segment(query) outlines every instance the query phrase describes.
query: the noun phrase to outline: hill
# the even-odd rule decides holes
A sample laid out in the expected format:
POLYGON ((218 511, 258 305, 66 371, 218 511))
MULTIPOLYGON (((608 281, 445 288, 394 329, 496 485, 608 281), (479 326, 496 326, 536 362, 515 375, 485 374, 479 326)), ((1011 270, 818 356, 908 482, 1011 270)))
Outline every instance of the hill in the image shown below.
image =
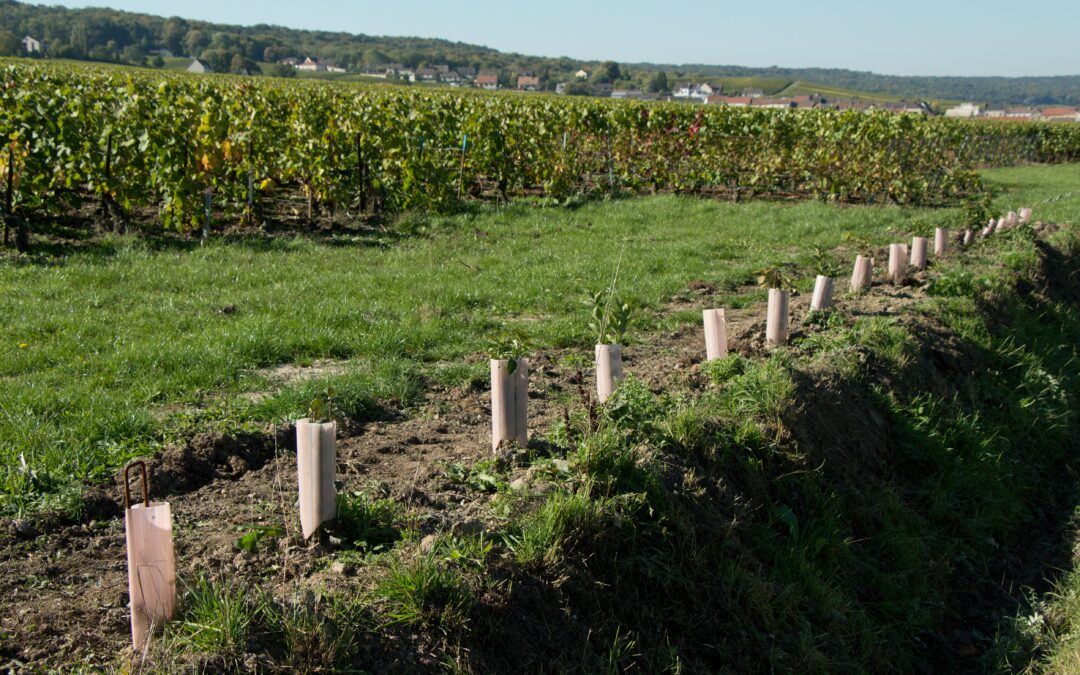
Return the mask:
POLYGON ((152 53, 164 49, 177 56, 198 57, 210 62, 218 72, 246 71, 289 76, 296 72, 277 63, 284 58, 313 56, 356 72, 366 65, 395 62, 414 68, 438 63, 495 72, 508 84, 519 73, 530 72, 541 76, 541 89, 552 89, 582 67, 593 73, 593 79, 629 88, 657 89, 659 72, 672 84, 676 81, 702 79, 724 84, 729 91, 749 85, 773 94, 797 82, 799 91, 841 90, 854 97, 878 100, 959 100, 1036 105, 1080 103, 1080 76, 1038 77, 953 77, 893 76, 841 69, 753 68, 729 65, 636 63, 620 66, 565 57, 545 57, 501 52, 490 48, 440 39, 413 37, 384 37, 338 32, 300 30, 268 25, 240 26, 95 8, 73 9, 0 0, 0 55, 21 54, 20 39, 26 34, 46 41, 50 57, 164 66, 152 53))

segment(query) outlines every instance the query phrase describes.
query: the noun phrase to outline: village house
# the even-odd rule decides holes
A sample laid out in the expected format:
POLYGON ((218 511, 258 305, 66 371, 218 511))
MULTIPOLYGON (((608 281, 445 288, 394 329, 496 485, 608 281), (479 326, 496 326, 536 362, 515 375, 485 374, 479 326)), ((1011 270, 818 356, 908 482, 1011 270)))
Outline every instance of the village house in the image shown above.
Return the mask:
POLYGON ((475 79, 477 75, 477 69, 471 66, 460 66, 455 69, 461 77, 465 80, 470 81, 475 79))
POLYGON ((307 57, 304 61, 296 66, 297 70, 308 72, 313 72, 326 71, 327 69, 326 65, 321 63, 316 59, 309 57, 307 57))
POLYGON ((418 68, 409 78, 409 82, 437 82, 439 78, 439 71, 433 68, 418 68))
POLYGON ((287 58, 281 59, 278 63, 282 65, 290 66, 294 68, 299 65, 300 61, 294 57, 289 57, 287 58))
POLYGON ((538 91, 540 87, 540 77, 527 73, 522 73, 517 80, 517 89, 527 91, 538 91))
POLYGON ((731 97, 719 95, 712 96, 709 96, 706 101, 708 104, 725 105, 736 107, 746 107, 752 105, 752 99, 749 97, 731 97))
POLYGON ((709 96, 722 94, 722 86, 714 87, 707 83, 698 84, 690 83, 677 85, 673 90, 672 97, 678 99, 696 99, 705 102, 709 96))
POLYGON ((783 98, 763 97, 752 97, 750 105, 754 107, 773 109, 789 109, 798 107, 796 103, 792 98, 783 98))
POLYGON ((200 59, 193 59, 185 71, 191 73, 206 74, 214 72, 209 63, 200 59))
POLYGON ((617 89, 612 91, 611 98, 615 99, 630 100, 643 100, 645 97, 645 93, 639 90, 619 90, 617 89))
POLYGON ((30 36, 25 36, 21 41, 21 42, 26 53, 32 55, 41 55, 45 53, 46 49, 46 44, 30 36))
POLYGON ((945 117, 954 118, 971 118, 980 116, 982 109, 980 105, 968 102, 970 103, 963 103, 958 106, 949 109, 944 112, 945 117))
POLYGON ((476 86, 488 90, 494 90, 498 89, 498 78, 497 74, 491 73, 480 73, 475 80, 476 86))
POLYGON ((461 86, 465 81, 463 77, 455 70, 449 70, 446 74, 441 76, 441 81, 446 84, 456 87, 461 86))
POLYGON ((763 97, 766 93, 760 88, 745 88, 742 92, 742 96, 754 98, 763 97))
POLYGON ((1073 122, 1080 121, 1080 114, 1076 108, 1072 107, 1062 107, 1058 106, 1044 108, 1041 112, 1041 118, 1048 121, 1071 121, 1073 122))

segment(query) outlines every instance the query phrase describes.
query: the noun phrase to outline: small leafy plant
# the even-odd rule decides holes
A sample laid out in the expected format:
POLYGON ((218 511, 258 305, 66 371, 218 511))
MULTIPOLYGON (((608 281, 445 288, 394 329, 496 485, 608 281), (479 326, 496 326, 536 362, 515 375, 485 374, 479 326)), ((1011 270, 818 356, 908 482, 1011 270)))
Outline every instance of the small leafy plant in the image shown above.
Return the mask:
POLYGON ((332 387, 327 387, 323 397, 317 397, 311 400, 308 407, 308 420, 314 424, 320 424, 334 420, 334 401, 336 394, 336 390, 332 387))
POLYGON ((268 526, 254 524, 247 526, 239 526, 238 529, 246 532, 236 540, 235 545, 237 549, 245 551, 252 554, 257 553, 259 543, 265 540, 272 540, 285 536, 285 532, 284 528, 277 526, 268 526))
POLYGON ((773 289, 790 290, 793 286, 793 280, 790 264, 778 264, 760 269, 756 272, 758 284, 764 288, 773 289))
POLYGON ((590 298, 592 306, 591 315, 593 320, 589 324, 590 329, 596 334, 597 344, 622 344, 631 319, 631 310, 628 304, 623 302, 619 297, 611 293, 609 288, 608 293, 602 290, 592 294, 590 298))
POLYGON ((516 370, 519 360, 529 353, 530 347, 526 339, 519 333, 504 327, 501 331, 489 337, 487 351, 491 359, 508 361, 508 369, 511 374, 516 370))

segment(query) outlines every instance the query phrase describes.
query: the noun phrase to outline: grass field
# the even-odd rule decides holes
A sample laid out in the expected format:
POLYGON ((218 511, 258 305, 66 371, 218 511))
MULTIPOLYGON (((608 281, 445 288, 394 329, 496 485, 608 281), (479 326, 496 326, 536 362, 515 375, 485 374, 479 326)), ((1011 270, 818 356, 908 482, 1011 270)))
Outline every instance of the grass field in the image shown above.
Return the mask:
MULTIPOLYGON (((205 248, 178 241, 147 241, 134 237, 109 237, 82 251, 56 257, 4 258, 0 271, 0 369, 0 510, 77 509, 79 483, 105 480, 128 458, 208 428, 237 428, 298 418, 314 393, 331 384, 352 413, 363 418, 381 405, 407 409, 419 400, 426 379, 474 377, 461 363, 505 327, 522 330, 537 348, 590 345, 583 295, 606 284, 615 261, 623 254, 621 287, 625 299, 638 309, 639 328, 655 322, 654 311, 694 279, 732 288, 752 282, 755 270, 775 263, 795 262, 804 288, 812 281, 815 248, 834 249, 851 233, 877 244, 889 240, 889 231, 925 230, 957 219, 958 211, 765 203, 735 205, 671 197, 590 203, 577 208, 542 208, 524 204, 449 218, 405 217, 389 231, 349 235, 212 240, 205 248), (243 393, 265 391, 270 384, 259 369, 319 359, 347 360, 346 372, 252 403, 243 393)), ((1013 169, 987 173, 1005 208, 1063 193, 1080 181, 1080 166, 1013 169)), ((1076 198, 1039 209, 1045 217, 1075 221, 1076 198)))

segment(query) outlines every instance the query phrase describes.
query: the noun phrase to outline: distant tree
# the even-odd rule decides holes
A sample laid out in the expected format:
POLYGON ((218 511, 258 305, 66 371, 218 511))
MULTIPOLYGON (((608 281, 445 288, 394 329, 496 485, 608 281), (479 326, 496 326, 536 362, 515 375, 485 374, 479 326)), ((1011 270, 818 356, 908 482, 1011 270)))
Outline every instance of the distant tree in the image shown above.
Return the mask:
POLYGON ((18 55, 22 50, 22 45, 18 37, 9 31, 4 30, 0 30, 0 55, 5 55, 9 56, 18 55))
POLYGON ((142 47, 136 44, 132 44, 125 47, 122 51, 121 58, 125 63, 129 63, 135 65, 145 65, 146 61, 146 54, 142 47))
POLYGON ((391 59, 384 51, 376 48, 370 48, 364 50, 361 60, 365 65, 376 65, 389 63, 391 59))
POLYGON ((209 48, 202 51, 199 58, 209 64, 214 71, 219 73, 228 72, 231 59, 231 55, 226 51, 222 49, 209 48))
POLYGON ((257 74, 262 72, 256 62, 243 56, 242 54, 237 53, 232 56, 229 67, 229 72, 236 74, 257 74))
POLYGON ((650 78, 648 85, 648 91, 654 93, 665 93, 669 91, 669 84, 665 71, 659 71, 650 78))
POLYGON ((575 81, 567 83, 564 88, 564 94, 572 96, 590 96, 593 92, 592 87, 587 83, 576 80, 575 81))
POLYGON ((184 40, 188 30, 188 23, 182 19, 173 16, 164 22, 161 32, 160 44, 172 52, 177 55, 184 54, 185 45, 184 40))
POLYGON ((189 56, 193 57, 200 54, 206 48, 209 43, 209 38, 202 30, 192 30, 187 32, 184 39, 184 53, 189 56))
POLYGON ((150 62, 150 65, 155 68, 160 69, 165 66, 165 62, 162 56, 159 54, 153 57, 150 62))
POLYGON ((272 45, 267 47, 263 50, 262 61, 269 63, 276 63, 292 55, 286 47, 278 45, 272 45))
POLYGON ((600 84, 610 84, 621 78, 621 74, 619 65, 612 61, 605 61, 598 66, 592 76, 592 82, 600 84))
POLYGON ((297 73, 296 69, 294 67, 278 63, 272 63, 263 70, 263 73, 269 76, 291 78, 296 77, 297 73))

